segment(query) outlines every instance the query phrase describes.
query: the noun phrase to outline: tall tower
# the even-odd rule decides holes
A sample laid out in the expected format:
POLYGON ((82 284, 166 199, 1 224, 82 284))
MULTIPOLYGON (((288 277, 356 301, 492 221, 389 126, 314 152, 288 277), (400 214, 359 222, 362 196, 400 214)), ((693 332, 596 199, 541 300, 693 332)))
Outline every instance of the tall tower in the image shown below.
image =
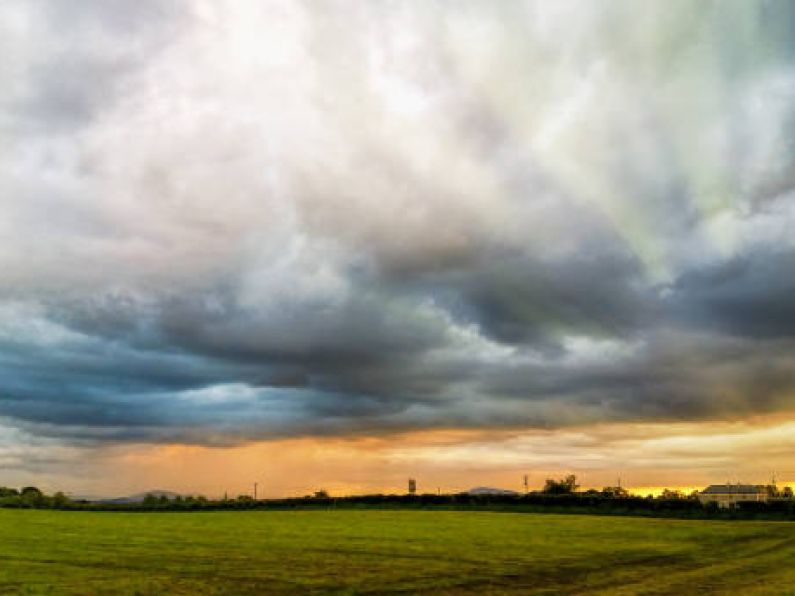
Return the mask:
POLYGON ((529 492, 528 476, 526 473, 523 477, 524 492, 527 493, 529 492))
POLYGON ((409 478, 408 481, 408 494, 413 495, 417 494, 416 493, 416 480, 413 478, 409 478))

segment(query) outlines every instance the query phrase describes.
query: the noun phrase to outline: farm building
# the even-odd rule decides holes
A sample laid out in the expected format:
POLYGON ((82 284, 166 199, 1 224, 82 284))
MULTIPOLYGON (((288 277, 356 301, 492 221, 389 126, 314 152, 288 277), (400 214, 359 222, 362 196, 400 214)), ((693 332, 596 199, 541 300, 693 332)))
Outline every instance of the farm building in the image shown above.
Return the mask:
POLYGON ((765 502, 769 499, 769 492, 766 486, 737 484, 726 484, 724 485, 711 485, 698 494, 698 498, 702 504, 707 504, 713 502, 717 503, 721 507, 731 507, 740 502, 750 501, 765 502))

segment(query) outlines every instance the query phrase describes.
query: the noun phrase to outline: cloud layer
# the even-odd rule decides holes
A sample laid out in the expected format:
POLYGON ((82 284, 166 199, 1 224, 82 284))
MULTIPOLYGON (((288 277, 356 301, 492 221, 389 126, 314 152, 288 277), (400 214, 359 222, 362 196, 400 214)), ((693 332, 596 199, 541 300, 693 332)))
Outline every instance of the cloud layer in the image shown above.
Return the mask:
POLYGON ((784 2, 623 2, 380 3, 216 2, 57 3, 5 2, 0 24, 0 81, 0 334, 0 414, 8 428, 62 440, 228 444, 250 439, 445 428, 552 427, 616 421, 727 419, 795 408, 795 217, 793 124, 795 120, 795 10, 784 2))

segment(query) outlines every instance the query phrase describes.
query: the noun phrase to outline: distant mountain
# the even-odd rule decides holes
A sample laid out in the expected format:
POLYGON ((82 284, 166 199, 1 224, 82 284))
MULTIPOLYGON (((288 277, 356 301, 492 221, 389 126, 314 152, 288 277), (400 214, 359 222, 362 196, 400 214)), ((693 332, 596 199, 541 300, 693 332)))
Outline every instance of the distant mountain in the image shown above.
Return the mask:
POLYGON ((152 490, 128 496, 110 499, 101 499, 97 502, 114 504, 115 503, 119 504, 134 503, 139 503, 143 501, 147 495, 152 495, 159 498, 159 497, 164 496, 171 500, 180 495, 174 492, 163 490, 152 490))
POLYGON ((489 487, 476 487, 468 490, 467 493, 471 495, 508 495, 515 496, 520 494, 516 491, 505 489, 495 488, 489 487))

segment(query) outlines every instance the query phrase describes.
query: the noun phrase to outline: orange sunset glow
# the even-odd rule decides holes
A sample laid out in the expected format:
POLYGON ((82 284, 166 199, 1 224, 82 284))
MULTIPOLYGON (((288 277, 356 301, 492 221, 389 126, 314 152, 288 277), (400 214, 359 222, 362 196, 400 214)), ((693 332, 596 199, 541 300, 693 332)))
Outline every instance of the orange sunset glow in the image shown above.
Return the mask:
POLYGON ((257 442, 222 448, 180 444, 115 446, 95 453, 83 463, 82 475, 77 483, 67 475, 44 478, 33 474, 24 479, 98 494, 131 492, 142 485, 216 497, 251 493, 255 481, 261 497, 304 496, 322 488, 337 496, 378 493, 397 494, 405 492, 406 477, 417 477, 420 492, 462 492, 479 485, 495 485, 522 491, 523 475, 527 474, 530 486, 540 488, 546 478, 575 472, 586 489, 614 485, 618 479, 636 495, 659 494, 663 489, 698 490, 708 483, 745 479, 766 484, 774 475, 781 486, 795 483, 791 454, 795 448, 795 416, 779 415, 734 422, 597 425, 559 430, 438 430, 342 438, 299 438, 257 442))

